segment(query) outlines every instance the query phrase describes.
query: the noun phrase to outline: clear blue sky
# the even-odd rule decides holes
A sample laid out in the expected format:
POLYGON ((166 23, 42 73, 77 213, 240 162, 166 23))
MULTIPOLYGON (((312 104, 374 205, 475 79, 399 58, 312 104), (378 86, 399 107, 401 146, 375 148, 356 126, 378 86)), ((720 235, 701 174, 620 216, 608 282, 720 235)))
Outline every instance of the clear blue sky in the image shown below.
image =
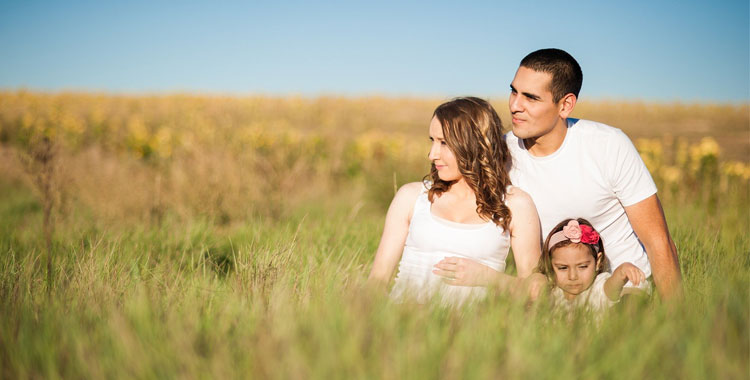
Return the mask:
POLYGON ((673 101, 749 102, 750 98, 750 12, 748 1, 514 1, 448 2, 348 1, 320 2, 225 1, 205 2, 174 1, 1 1, 0 5, 0 89, 77 90, 137 93, 178 91, 244 94, 305 94, 446 96, 467 95, 505 97, 520 58, 537 48, 554 47, 565 49, 578 59, 585 73, 581 97, 673 101))

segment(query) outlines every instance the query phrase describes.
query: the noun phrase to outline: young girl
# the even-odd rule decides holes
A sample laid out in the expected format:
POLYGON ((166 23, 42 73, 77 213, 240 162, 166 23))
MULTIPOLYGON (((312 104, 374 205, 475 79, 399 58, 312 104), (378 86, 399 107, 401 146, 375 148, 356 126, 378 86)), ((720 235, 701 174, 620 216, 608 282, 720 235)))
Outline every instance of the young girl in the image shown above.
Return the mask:
POLYGON ((455 99, 439 106, 435 111, 429 127, 429 135, 432 145, 428 155, 432 165, 428 181, 409 183, 400 188, 393 200, 387 214, 383 233, 369 278, 370 282, 385 286, 389 284, 397 266, 398 270, 391 295, 395 299, 411 298, 419 302, 426 302, 435 295, 439 295, 444 303, 457 304, 484 296, 486 286, 494 285, 504 288, 513 288, 521 284, 519 279, 504 274, 506 257, 511 246, 513 251, 519 278, 529 276, 536 265, 540 254, 540 228, 536 209, 530 197, 522 191, 511 186, 508 174, 511 158, 503 137, 501 121, 492 106, 482 99, 469 97, 455 99))
POLYGON ((595 311, 604 310, 619 301, 623 287, 629 280, 636 286, 646 279, 644 273, 631 263, 624 263, 615 269, 611 274, 607 272, 607 262, 602 241, 598 233, 586 219, 566 219, 552 229, 544 244, 539 264, 539 272, 544 275, 549 283, 554 284, 552 296, 555 306, 568 310, 578 307, 584 307, 595 311))

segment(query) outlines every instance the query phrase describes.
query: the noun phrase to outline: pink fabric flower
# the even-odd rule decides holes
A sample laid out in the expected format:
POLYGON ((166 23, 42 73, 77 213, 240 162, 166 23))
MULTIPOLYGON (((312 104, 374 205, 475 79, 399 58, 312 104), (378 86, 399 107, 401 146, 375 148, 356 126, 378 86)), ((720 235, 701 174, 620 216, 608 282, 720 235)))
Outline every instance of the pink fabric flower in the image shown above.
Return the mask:
POLYGON ((576 220, 570 220, 567 225, 563 227, 563 232, 564 236, 568 238, 571 242, 576 243, 580 243, 582 234, 581 227, 576 220))
POLYGON ((580 239, 583 243, 590 244, 597 244, 599 240, 599 234, 593 228, 586 225, 580 225, 581 235, 581 239, 580 239))

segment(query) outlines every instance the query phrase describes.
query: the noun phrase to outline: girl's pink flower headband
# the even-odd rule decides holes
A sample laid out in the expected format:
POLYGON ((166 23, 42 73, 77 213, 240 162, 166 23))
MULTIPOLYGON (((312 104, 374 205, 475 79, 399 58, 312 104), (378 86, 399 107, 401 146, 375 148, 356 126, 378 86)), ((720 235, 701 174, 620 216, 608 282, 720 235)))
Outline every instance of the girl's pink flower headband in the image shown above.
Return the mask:
POLYGON ((548 247, 550 248, 563 241, 569 240, 574 243, 582 243, 592 245, 597 253, 599 252, 599 248, 598 243, 600 238, 598 233, 591 227, 587 225, 581 225, 575 220, 571 220, 562 228, 564 229, 553 234, 550 238, 548 247))

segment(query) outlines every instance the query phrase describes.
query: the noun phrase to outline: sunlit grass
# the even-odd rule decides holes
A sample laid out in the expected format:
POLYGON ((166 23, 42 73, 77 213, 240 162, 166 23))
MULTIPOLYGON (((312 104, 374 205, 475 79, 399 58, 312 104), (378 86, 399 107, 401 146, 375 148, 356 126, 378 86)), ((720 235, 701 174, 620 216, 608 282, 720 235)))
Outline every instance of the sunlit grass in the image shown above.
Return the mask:
MULTIPOLYGON (((3 377, 171 377, 175 376, 300 377, 463 377, 665 378, 742 378, 747 372, 748 338, 748 240, 745 225, 728 225, 719 217, 698 225, 688 217, 704 213, 697 208, 667 210, 680 253, 687 296, 685 304, 666 306, 656 301, 636 312, 614 311, 599 328, 583 319, 570 322, 552 317, 543 303, 531 309, 499 295, 461 311, 437 306, 396 305, 362 287, 379 233, 380 215, 366 212, 353 224, 345 207, 323 208, 314 205, 283 221, 250 220, 227 229, 210 222, 167 223, 156 229, 131 227, 108 231, 59 231, 54 289, 50 298, 46 297, 39 239, 22 231, 40 227, 38 214, 23 228, 3 226, 0 290, 2 316, 0 335, 3 377)), ((22 209, 33 200, 19 193, 4 201, 4 220, 23 218, 9 210, 22 209)))
POLYGON ((457 310, 431 305, 392 304, 385 295, 364 287, 394 186, 420 179, 427 169, 422 142, 426 122, 437 101, 413 99, 297 99, 173 97, 128 97, 8 93, 0 97, 0 259, 0 378, 172 378, 176 377, 311 378, 748 378, 750 349, 750 195, 747 159, 741 155, 747 145, 726 146, 726 137, 748 133, 747 106, 662 106, 611 103, 611 113, 582 107, 581 118, 589 111, 626 130, 630 120, 668 126, 671 136, 636 135, 634 140, 657 183, 680 258, 686 294, 685 302, 665 305, 656 298, 636 309, 615 308, 598 326, 583 315, 570 321, 553 316, 544 301, 531 307, 496 293, 481 303, 457 310), (46 248, 42 232, 43 193, 36 191, 24 158, 39 136, 48 136, 57 144, 52 284, 46 284, 46 248), (718 114, 715 135, 680 134, 680 121, 696 115, 704 121, 718 114))

